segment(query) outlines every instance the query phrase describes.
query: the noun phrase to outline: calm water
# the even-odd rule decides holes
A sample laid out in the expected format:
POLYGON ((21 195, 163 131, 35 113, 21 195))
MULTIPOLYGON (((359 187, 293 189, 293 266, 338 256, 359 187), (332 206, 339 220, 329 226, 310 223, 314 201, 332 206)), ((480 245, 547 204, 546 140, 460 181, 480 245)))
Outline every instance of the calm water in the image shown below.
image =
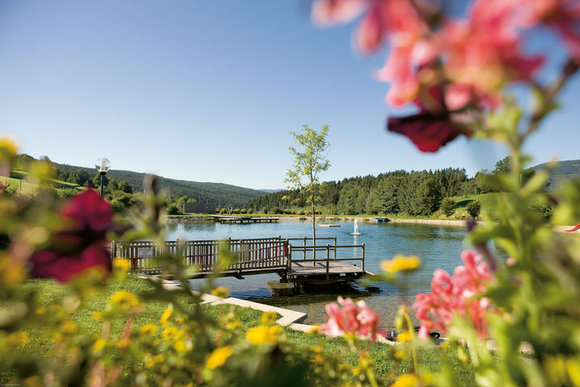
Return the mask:
MULTIPOLYGON (((288 290, 279 291, 279 278, 276 274, 249 276, 242 280, 223 278, 218 280, 218 285, 229 289, 232 296, 261 302, 308 313, 307 323, 321 323, 325 320, 324 305, 335 300, 338 295, 348 296, 357 299, 364 299, 370 307, 379 312, 384 330, 390 328, 400 300, 412 301, 416 293, 429 291, 433 271, 438 268, 442 268, 451 274, 456 266, 461 264, 460 254, 464 246, 465 231, 462 227, 391 223, 381 224, 359 223, 359 231, 361 235, 353 236, 353 222, 337 222, 342 226, 330 228, 317 227, 317 237, 330 237, 337 236, 337 245, 366 244, 365 270, 375 273, 380 273, 380 262, 399 253, 408 255, 415 254, 422 258, 422 267, 407 278, 402 289, 388 282, 373 282, 369 288, 363 286, 343 287, 331 286, 313 295, 303 291, 300 295, 288 290)), ((280 223, 237 225, 206 223, 186 223, 169 225, 169 239, 201 240, 259 238, 282 236, 284 238, 311 236, 311 223, 298 221, 285 221, 280 223)), ((194 286, 199 286, 201 280, 193 280, 194 286)))

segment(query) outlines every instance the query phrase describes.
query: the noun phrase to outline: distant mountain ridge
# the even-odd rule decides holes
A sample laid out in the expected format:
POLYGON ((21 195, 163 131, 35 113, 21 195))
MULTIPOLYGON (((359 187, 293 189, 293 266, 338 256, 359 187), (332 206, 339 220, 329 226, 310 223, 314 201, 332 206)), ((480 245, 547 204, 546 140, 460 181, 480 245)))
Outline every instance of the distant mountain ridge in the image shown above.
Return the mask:
MULTIPOLYGON (((200 203, 212 204, 218 207, 242 207, 249 201, 258 197, 267 194, 262 191, 221 183, 200 182, 172 179, 158 176, 158 181, 160 189, 168 189, 172 195, 179 196, 185 195, 196 200, 200 203)), ((105 175, 109 178, 113 178, 118 181, 125 180, 133 189, 136 193, 142 191, 142 184, 145 173, 122 170, 111 170, 105 175)), ((93 176, 96 174, 96 170, 92 168, 81 167, 55 163, 54 164, 59 172, 76 169, 83 170, 93 176)))
MULTIPOLYGON (((556 167, 551 171, 548 179, 550 189, 551 188, 555 187, 560 181, 574 179, 580 179, 580 160, 568 160, 564 161, 560 161, 556 167)), ((542 163, 532 167, 535 172, 546 169, 549 163, 542 163)))

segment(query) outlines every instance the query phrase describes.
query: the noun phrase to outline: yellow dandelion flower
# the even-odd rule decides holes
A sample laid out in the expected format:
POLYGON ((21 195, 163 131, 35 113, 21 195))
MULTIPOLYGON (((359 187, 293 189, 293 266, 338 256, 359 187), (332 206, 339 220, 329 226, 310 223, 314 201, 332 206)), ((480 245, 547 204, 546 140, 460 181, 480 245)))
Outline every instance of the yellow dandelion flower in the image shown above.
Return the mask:
POLYGON ((394 357, 399 360, 406 360, 407 356, 405 352, 403 351, 397 351, 394 353, 394 357))
POLYGON ((210 369, 214 369, 223 365, 226 361, 232 354, 233 351, 231 346, 226 346, 215 349, 209 357, 206 363, 206 367, 210 369))
POLYGON ((262 314, 261 319, 261 323, 264 325, 268 325, 272 324, 277 320, 278 314, 274 312, 269 311, 262 314))
POLYGON ((278 326, 273 326, 269 327, 263 326, 260 326, 249 329, 246 335, 246 340, 250 343, 254 345, 259 345, 266 344, 273 345, 277 343, 279 338, 279 335, 282 331, 282 327, 278 326))
POLYGON ((211 294, 214 296, 222 298, 227 298, 229 295, 229 290, 225 288, 221 287, 217 287, 211 291, 211 294))
POLYGON ((400 271, 407 272, 413 271, 419 267, 422 261, 416 256, 406 256, 398 254, 391 260, 383 260, 381 263, 381 269, 386 273, 396 273, 400 271))
POLYGON ((130 292, 124 291, 117 291, 111 296, 110 303, 111 306, 119 306, 121 309, 126 310, 138 306, 138 301, 134 294, 130 292))
POLYGON ((226 323, 225 328, 228 330, 232 331, 237 330, 243 328, 243 324, 242 323, 238 321, 233 321, 235 322, 230 322, 226 323))
POLYGON ((131 260, 127 259, 118 258, 113 260, 113 267, 115 272, 124 273, 128 272, 130 270, 131 266, 131 260))
POLYGON ((166 326, 173 313, 173 308, 171 304, 164 312, 161 318, 160 317, 160 322, 162 326, 166 326))
POLYGON ((153 324, 147 324, 139 328, 139 333, 140 333, 145 336, 154 336, 157 331, 157 326, 153 324))
POLYGON ((77 324, 71 321, 67 320, 61 325, 61 329, 60 327, 62 333, 71 334, 76 332, 78 327, 77 328, 77 324))
POLYGON ((101 338, 98 339, 98 340, 94 342, 90 350, 91 355, 92 354, 95 354, 101 352, 104 348, 106 346, 107 342, 105 339, 101 338))
POLYGON ((402 343, 411 340, 411 334, 407 331, 405 331, 401 333, 397 336, 397 341, 401 342, 402 343))
POLYGON ((395 382, 390 386, 393 387, 415 387, 421 384, 419 380, 415 375, 409 374, 403 374, 398 377, 395 382))
POLYGON ((173 327, 168 327, 170 328, 166 328, 162 333, 162 337, 165 339, 172 337, 174 337, 177 333, 177 328, 173 327))
POLYGON ((184 352, 187 350, 187 346, 185 341, 183 340, 177 340, 174 344, 173 346, 176 351, 180 352, 184 352))

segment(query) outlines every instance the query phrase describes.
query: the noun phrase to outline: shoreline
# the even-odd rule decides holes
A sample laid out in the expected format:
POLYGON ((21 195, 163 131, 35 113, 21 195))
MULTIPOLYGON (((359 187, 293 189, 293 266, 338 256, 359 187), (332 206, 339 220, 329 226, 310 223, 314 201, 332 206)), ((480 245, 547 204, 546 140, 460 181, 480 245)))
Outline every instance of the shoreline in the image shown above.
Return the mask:
MULTIPOLYGON (((393 219, 389 219, 387 223, 420 224, 442 226, 465 227, 466 220, 424 219, 397 218, 393 219)), ((368 223, 378 223, 376 218, 386 218, 386 216, 326 216, 317 216, 317 223, 323 222, 352 221, 356 220, 368 223)), ((185 215, 167 218, 167 224, 175 224, 193 222, 209 222, 208 218, 201 215, 185 215)), ((312 216, 294 216, 276 215, 280 222, 311 222, 312 216)), ((556 232, 564 233, 569 229, 573 228, 573 225, 555 225, 552 229, 556 232)), ((480 221, 479 224, 487 224, 480 221)))

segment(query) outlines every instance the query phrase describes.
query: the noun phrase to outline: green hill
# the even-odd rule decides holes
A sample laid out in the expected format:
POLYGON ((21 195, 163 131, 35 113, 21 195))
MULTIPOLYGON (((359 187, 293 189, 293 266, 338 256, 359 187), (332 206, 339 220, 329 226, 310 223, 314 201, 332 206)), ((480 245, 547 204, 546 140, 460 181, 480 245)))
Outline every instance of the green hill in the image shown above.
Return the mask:
MULTIPOLYGON (((568 160, 566 161, 560 161, 556 167, 552 171, 548 179, 549 189, 555 187, 560 181, 574 179, 580 179, 580 160, 568 160)), ((531 168, 535 171, 538 171, 546 168, 549 163, 541 163, 531 168)))
MULTIPOLYGON (((260 191, 242 187, 220 183, 200 182, 179 180, 162 177, 158 177, 159 187, 169 191, 171 195, 178 196, 186 195, 190 198, 194 198, 197 202, 210 204, 222 207, 241 207, 249 201, 265 194, 266 193, 260 191)), ((126 180, 132 188, 134 192, 138 192, 142 191, 142 184, 145 173, 122 170, 111 170, 105 175, 109 178, 113 178, 118 181, 126 180)), ((96 174, 96 170, 92 168, 87 168, 55 163, 60 178, 70 176, 75 170, 80 171, 84 171, 89 174, 91 178, 96 174)))
MULTIPOLYGON (((159 188, 168 191, 174 197, 187 196, 194 199, 198 202, 223 207, 242 207, 251 200, 266 194, 265 192, 237 186, 219 183, 187 181, 158 177, 159 188)), ((85 184, 97 175, 97 171, 93 168, 89 168, 51 162, 56 169, 56 178, 55 183, 60 187, 74 187, 85 184)), ((141 192, 143 179, 146 174, 138 172, 123 170, 110 170, 105 177, 119 181, 125 181, 130 185, 134 192, 141 192)), ((34 158, 22 153, 18 158, 17 165, 22 166, 34 158)), ((11 178, 18 180, 24 178, 24 172, 14 169, 11 178)), ((11 183, 16 184, 17 180, 11 183)))

